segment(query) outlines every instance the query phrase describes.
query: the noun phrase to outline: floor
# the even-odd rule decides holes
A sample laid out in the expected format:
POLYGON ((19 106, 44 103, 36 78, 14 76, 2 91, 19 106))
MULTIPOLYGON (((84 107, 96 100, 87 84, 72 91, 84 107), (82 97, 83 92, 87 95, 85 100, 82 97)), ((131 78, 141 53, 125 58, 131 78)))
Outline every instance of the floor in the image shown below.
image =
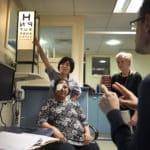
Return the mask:
POLYGON ((97 142, 100 148, 100 150, 117 150, 116 146, 114 144, 111 140, 98 140, 97 142))
POLYGON ((100 148, 100 150, 117 150, 117 148, 113 142, 112 141, 110 135, 102 134, 100 134, 98 139, 97 142, 100 148))

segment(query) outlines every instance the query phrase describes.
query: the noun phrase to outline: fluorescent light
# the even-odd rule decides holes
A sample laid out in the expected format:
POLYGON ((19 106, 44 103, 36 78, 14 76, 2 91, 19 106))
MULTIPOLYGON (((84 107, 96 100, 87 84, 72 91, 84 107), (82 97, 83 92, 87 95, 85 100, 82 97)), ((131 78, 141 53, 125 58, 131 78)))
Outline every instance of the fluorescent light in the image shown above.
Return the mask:
POLYGON ((119 40, 112 39, 112 40, 107 41, 106 44, 109 45, 113 46, 118 45, 121 43, 119 40))
POLYGON ((126 0, 117 0, 117 3, 116 4, 113 12, 116 13, 123 12, 123 7, 125 3, 126 0))
POLYGON ((113 12, 116 13, 136 13, 140 10, 139 9, 141 6, 143 2, 143 0, 117 0, 117 3, 116 4, 113 12))
POLYGON ((86 31, 85 34, 98 34, 111 35, 133 35, 137 33, 134 31, 86 31))
POLYGON ((100 60, 99 63, 106 63, 106 60, 100 60))
POLYGON ((143 0, 132 0, 129 6, 126 11, 126 12, 130 13, 134 13, 139 11, 139 9, 141 6, 143 2, 143 0))

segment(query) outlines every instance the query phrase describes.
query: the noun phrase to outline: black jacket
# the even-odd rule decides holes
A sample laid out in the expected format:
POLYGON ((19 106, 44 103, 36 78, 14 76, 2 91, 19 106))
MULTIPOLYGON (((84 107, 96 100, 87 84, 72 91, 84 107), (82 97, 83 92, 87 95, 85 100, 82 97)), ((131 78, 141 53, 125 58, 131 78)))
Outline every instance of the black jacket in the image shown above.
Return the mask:
POLYGON ((114 141, 118 148, 118 150, 145 150, 149 149, 150 143, 150 101, 150 75, 143 80, 139 87, 138 95, 139 99, 138 110, 138 121, 136 131, 134 135, 132 135, 129 127, 123 121, 119 110, 113 110, 107 114, 108 119, 111 125, 111 132, 112 140, 114 141))
MULTIPOLYGON (((111 80, 111 84, 116 83, 114 82, 118 82, 123 85, 128 89, 131 91, 137 96, 138 87, 142 80, 142 76, 137 72, 133 73, 134 72, 130 73, 127 77, 122 77, 121 74, 122 73, 118 73, 113 75, 111 80)), ((121 96, 121 94, 117 91, 112 88, 112 91, 116 92, 118 96, 121 96)))

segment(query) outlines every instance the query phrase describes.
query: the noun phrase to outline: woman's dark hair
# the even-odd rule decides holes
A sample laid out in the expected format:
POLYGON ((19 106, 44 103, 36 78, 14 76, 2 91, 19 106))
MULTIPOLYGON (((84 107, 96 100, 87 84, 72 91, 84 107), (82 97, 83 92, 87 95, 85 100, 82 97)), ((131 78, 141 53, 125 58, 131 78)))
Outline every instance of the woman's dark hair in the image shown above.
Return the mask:
POLYGON ((66 56, 64 57, 59 61, 58 66, 58 71, 60 69, 60 65, 68 61, 70 65, 70 73, 72 73, 74 69, 74 65, 75 67, 74 63, 75 64, 73 59, 70 57, 66 56))
POLYGON ((144 0, 143 4, 140 9, 139 14, 142 18, 143 16, 144 18, 145 14, 150 14, 150 0, 144 0))

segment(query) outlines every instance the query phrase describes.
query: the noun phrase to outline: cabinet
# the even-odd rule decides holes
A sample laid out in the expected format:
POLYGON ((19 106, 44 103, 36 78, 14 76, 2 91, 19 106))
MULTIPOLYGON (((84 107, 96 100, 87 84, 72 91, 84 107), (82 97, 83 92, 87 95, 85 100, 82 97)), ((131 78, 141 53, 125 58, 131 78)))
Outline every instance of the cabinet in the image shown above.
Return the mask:
POLYGON ((95 94, 90 96, 89 94, 88 101, 88 120, 89 124, 93 126, 98 129, 99 133, 104 134, 110 134, 110 125, 104 113, 100 110, 99 105, 100 100, 101 96, 99 94, 95 94))

